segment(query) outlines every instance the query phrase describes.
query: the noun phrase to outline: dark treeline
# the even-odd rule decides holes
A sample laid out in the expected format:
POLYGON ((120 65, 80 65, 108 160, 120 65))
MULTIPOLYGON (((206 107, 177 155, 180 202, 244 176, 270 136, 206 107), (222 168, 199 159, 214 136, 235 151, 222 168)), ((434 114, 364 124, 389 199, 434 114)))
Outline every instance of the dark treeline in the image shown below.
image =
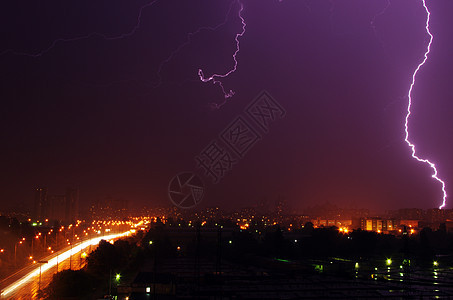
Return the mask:
POLYGON ((113 244, 101 240, 97 249, 88 256, 85 268, 78 271, 64 271, 55 275, 53 281, 44 292, 47 299, 59 299, 70 296, 77 296, 79 300, 94 294, 99 295, 105 294, 110 289, 114 289, 117 282, 111 283, 116 274, 121 274, 121 282, 132 281, 132 277, 144 262, 151 261, 155 268, 166 259, 180 257, 200 257, 214 260, 219 259, 237 264, 246 265, 253 262, 253 258, 282 259, 294 261, 301 261, 313 259, 328 259, 332 257, 348 259, 353 261, 382 260, 386 258, 403 259, 409 258, 419 265, 430 264, 439 256, 444 257, 444 265, 452 263, 450 257, 453 253, 453 236, 443 228, 434 231, 426 227, 417 234, 405 232, 398 236, 358 230, 347 233, 341 232, 336 227, 322 228, 315 228, 308 222, 303 229, 288 231, 277 225, 259 230, 242 230, 232 227, 228 229, 217 226, 210 227, 197 224, 190 226, 182 222, 174 224, 155 224, 144 234, 140 232, 132 238, 117 241, 113 244))
MULTIPOLYGON (((442 227, 437 231, 426 227, 416 234, 412 234, 408 231, 403 231, 400 235, 384 234, 370 231, 356 230, 346 233, 339 231, 337 227, 313 228, 312 223, 307 223, 302 230, 293 230, 289 233, 277 225, 260 230, 243 230, 235 229, 231 231, 216 227, 216 231, 224 231, 219 235, 207 235, 205 231, 214 231, 201 226, 198 239, 196 232, 196 225, 192 228, 189 239, 184 240, 175 236, 178 230, 172 229, 178 226, 156 226, 148 231, 143 240, 143 245, 147 245, 148 252, 153 249, 165 256, 185 255, 190 256, 201 255, 217 255, 220 242, 223 258, 233 259, 237 260, 245 256, 252 255, 292 259, 338 257, 349 258, 367 258, 401 256, 409 256, 420 261, 433 259, 437 256, 447 256, 453 254, 453 234, 449 233, 442 227), (177 251, 179 245, 181 250, 177 251)), ((188 228, 183 226, 182 222, 179 228, 188 228)))
POLYGON ((55 274, 51 283, 43 291, 41 297, 48 299, 62 299, 66 298, 77 299, 92 299, 92 295, 98 294, 102 295, 116 286, 121 280, 126 279, 133 274, 143 259, 143 249, 139 247, 142 236, 140 231, 136 236, 116 241, 112 244, 102 239, 97 248, 88 255, 85 267, 79 270, 65 270, 55 274), (116 274, 120 274, 121 277, 116 278, 116 274))

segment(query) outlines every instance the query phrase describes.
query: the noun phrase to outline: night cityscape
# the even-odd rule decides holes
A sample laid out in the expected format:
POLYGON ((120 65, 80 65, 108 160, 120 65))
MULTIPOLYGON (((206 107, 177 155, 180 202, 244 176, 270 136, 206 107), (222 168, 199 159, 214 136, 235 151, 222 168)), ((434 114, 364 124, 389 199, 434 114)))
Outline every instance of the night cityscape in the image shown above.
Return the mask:
POLYGON ((49 0, 34 2, 6 1, 0 4, 2 28, 0 49, 2 116, 0 120, 1 155, 0 222, 0 299, 50 300, 232 299, 453 299, 453 208, 450 195, 453 184, 452 52, 453 2, 446 0, 134 0, 99 0, 68 2, 49 0))

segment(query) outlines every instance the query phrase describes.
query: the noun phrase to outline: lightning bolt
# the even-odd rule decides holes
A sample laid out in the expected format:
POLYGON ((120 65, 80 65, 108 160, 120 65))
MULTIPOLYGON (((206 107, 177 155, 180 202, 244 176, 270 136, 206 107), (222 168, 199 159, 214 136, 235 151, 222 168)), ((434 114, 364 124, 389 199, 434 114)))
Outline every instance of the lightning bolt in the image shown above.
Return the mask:
POLYGON ((225 17, 223 22, 215 26, 210 27, 204 26, 206 27, 201 27, 196 30, 192 32, 189 32, 186 37, 186 41, 177 47, 174 51, 170 53, 168 57, 160 63, 158 69, 157 73, 158 81, 156 85, 154 86, 156 87, 160 86, 162 82, 161 73, 164 66, 172 60, 175 55, 179 52, 186 46, 190 44, 192 37, 196 35, 205 30, 214 31, 223 26, 228 22, 228 18, 231 12, 233 5, 236 1, 232 1, 230 5, 227 13, 225 17))
POLYGON ((211 81, 214 85, 218 85, 221 89, 224 95, 224 100, 221 104, 212 103, 212 108, 217 109, 224 105, 229 97, 230 98, 235 94, 233 90, 226 91, 226 90, 221 79, 224 79, 237 70, 238 63, 237 56, 240 50, 240 45, 239 38, 245 34, 246 30, 246 24, 245 20, 242 15, 244 7, 240 0, 237 0, 237 2, 240 6, 238 13, 238 17, 240 18, 242 25, 242 31, 236 34, 235 38, 236 46, 236 50, 233 55, 233 59, 234 63, 233 68, 223 74, 214 74, 209 77, 205 77, 202 69, 198 69, 198 75, 201 81, 206 83, 211 81))
POLYGON ((134 35, 139 28, 140 28, 141 24, 142 13, 145 8, 152 6, 159 0, 154 0, 147 3, 140 7, 136 23, 129 32, 124 33, 114 36, 109 36, 97 32, 93 32, 89 34, 77 37, 69 38, 60 38, 55 40, 46 48, 36 53, 31 53, 15 51, 14 49, 7 49, 1 52, 0 51, 0 56, 9 53, 19 56, 26 56, 36 58, 42 56, 51 50, 59 43, 71 42, 83 40, 96 36, 100 37, 105 40, 116 40, 125 38, 134 35))
MULTIPOLYGON (((97 32, 93 32, 85 35, 67 38, 59 38, 52 41, 47 47, 36 52, 22 52, 11 49, 7 49, 0 52, 0 56, 8 54, 19 56, 25 56, 35 58, 42 57, 53 49, 60 43, 64 43, 75 42, 88 39, 94 37, 99 37, 107 41, 123 39, 133 35, 140 29, 142 20, 142 14, 145 9, 154 5, 154 4, 160 0, 153 0, 139 7, 137 19, 135 24, 130 31, 116 35, 110 36, 97 32)), ((239 51, 239 45, 238 38, 245 33, 245 22, 241 15, 243 7, 239 0, 233 0, 230 5, 226 15, 222 22, 214 26, 207 26, 201 27, 194 31, 187 34, 186 40, 167 56, 167 58, 160 62, 157 71, 157 81, 153 84, 147 82, 155 88, 161 85, 162 81, 161 73, 165 65, 171 61, 175 55, 181 51, 186 46, 191 43, 192 37, 204 31, 214 31, 223 26, 228 22, 228 18, 235 3, 239 3, 241 6, 239 13, 243 26, 243 32, 242 32, 236 36, 237 50, 234 55, 235 65, 233 70, 223 75, 214 75, 209 79, 201 79, 206 81, 213 80, 217 85, 217 81, 214 76, 225 77, 234 72, 237 67, 237 63, 236 56, 239 51)), ((126 81, 122 80, 99 85, 100 86, 109 86, 115 83, 126 81)), ((228 97, 234 96, 234 92, 230 91, 228 97)), ((221 82, 220 83, 223 91, 225 91, 221 82)), ((202 72, 200 69, 199 73, 202 77, 202 72)), ((216 108, 219 105, 215 104, 216 108)))
POLYGON ((447 195, 445 187, 445 182, 438 177, 438 172, 434 163, 433 163, 427 159, 421 158, 416 154, 416 150, 415 146, 409 139, 409 131, 408 124, 411 113, 412 97, 412 91, 415 84, 417 73, 426 62, 431 49, 432 42, 433 40, 433 36, 430 31, 429 25, 430 19, 430 12, 426 4, 425 0, 421 0, 426 13, 426 23, 425 27, 426 31, 429 36, 429 42, 427 46, 426 50, 424 54, 424 59, 420 62, 415 70, 412 75, 412 81, 407 95, 408 99, 407 113, 405 120, 405 141, 410 148, 412 153, 412 157, 418 161, 423 163, 429 165, 433 172, 432 177, 440 183, 442 187, 443 197, 442 203, 439 207, 440 210, 445 207, 447 195))

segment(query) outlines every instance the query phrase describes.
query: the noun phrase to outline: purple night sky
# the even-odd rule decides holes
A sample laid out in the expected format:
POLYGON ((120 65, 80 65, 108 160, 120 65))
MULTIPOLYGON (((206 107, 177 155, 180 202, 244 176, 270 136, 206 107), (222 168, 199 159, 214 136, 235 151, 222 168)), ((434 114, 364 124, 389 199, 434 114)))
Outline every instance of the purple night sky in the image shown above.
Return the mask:
MULTIPOLYGON (((389 0, 376 0, 242 0, 246 31, 240 40, 237 70, 221 81, 226 91, 233 90, 235 94, 219 109, 212 109, 213 103, 222 104, 224 97, 220 86, 200 81, 198 70, 202 69, 205 77, 226 73, 234 67, 235 37, 242 29, 238 2, 227 0, 185 1, 181 0, 135 1, 115 0, 66 2, 51 0, 30 3, 8 0, 0 4, 2 28, 0 49, 2 114, 1 123, 1 209, 32 204, 34 187, 46 186, 51 194, 63 193, 66 187, 79 187, 81 200, 85 205, 108 196, 127 199, 134 205, 172 205, 167 197, 168 182, 178 172, 196 169, 195 158, 264 89, 287 110, 285 117, 272 125, 269 132, 215 185, 205 178, 207 190, 202 206, 221 206, 229 209, 255 205, 264 199, 272 204, 281 196, 295 209, 328 202, 347 207, 359 207, 383 210, 407 207, 433 208, 441 205, 442 195, 439 184, 431 178, 431 169, 410 158, 410 150, 404 142, 404 119, 412 73, 423 58, 429 38, 425 29, 426 14, 421 0, 389 0)), ((426 0, 431 13, 430 29, 434 37, 428 61, 417 75, 410 122, 410 138, 417 146, 417 154, 434 162, 449 191, 453 194, 453 57, 453 17, 453 2, 449 0, 426 0)), ((452 208, 453 199, 445 207, 452 208)))

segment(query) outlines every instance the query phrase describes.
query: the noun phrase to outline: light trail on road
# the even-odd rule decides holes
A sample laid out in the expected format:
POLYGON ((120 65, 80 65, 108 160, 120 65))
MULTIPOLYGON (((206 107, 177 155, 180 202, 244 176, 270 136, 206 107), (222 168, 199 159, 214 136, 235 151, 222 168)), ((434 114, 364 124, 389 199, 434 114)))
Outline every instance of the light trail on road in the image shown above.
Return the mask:
POLYGON ((0 298, 6 297, 11 294, 24 285, 36 279, 34 277, 38 277, 51 268, 57 265, 59 261, 61 262, 80 252, 84 249, 90 246, 99 244, 100 240, 110 240, 119 238, 130 235, 132 231, 127 231, 122 233, 116 234, 106 235, 99 237, 93 238, 86 241, 81 242, 70 249, 56 255, 45 263, 40 264, 34 269, 18 280, 9 285, 1 291, 0 298))

